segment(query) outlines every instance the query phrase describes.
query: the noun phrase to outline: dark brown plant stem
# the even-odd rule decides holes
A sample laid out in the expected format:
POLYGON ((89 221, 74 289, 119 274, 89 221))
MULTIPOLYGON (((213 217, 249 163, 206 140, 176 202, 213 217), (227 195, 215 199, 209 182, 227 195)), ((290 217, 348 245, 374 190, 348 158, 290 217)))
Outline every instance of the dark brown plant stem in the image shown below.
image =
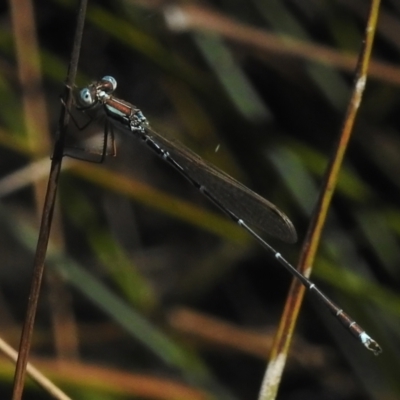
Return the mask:
POLYGON ((87 0, 80 0, 77 23, 65 89, 63 96, 63 105, 61 109, 59 121, 59 127, 52 157, 52 161, 39 234, 34 261, 32 280, 25 320, 20 341, 19 354, 16 366, 12 400, 20 400, 22 396, 26 371, 37 306, 39 297, 44 268, 44 264, 49 238, 52 219, 58 185, 58 181, 61 168, 66 131, 69 121, 69 110, 72 104, 72 89, 77 70, 82 38, 87 5, 87 0))
MULTIPOLYGON (((42 79, 42 70, 40 60, 40 49, 38 41, 35 15, 31 0, 12 1, 11 13, 19 82, 20 83, 25 127, 25 136, 24 141, 30 150, 30 155, 34 161, 50 155, 52 138, 49 129, 49 122, 42 79)), ((74 358, 78 353, 76 325, 71 306, 69 290, 65 285, 64 281, 57 272, 48 269, 45 275, 47 282, 47 288, 53 333, 57 357, 64 360, 74 358)), ((44 203, 48 176, 46 172, 42 179, 38 179, 32 184, 35 196, 35 203, 38 227, 44 203)), ((63 228, 59 208, 56 202, 53 220, 52 240, 58 248, 63 249, 64 245, 63 228)))

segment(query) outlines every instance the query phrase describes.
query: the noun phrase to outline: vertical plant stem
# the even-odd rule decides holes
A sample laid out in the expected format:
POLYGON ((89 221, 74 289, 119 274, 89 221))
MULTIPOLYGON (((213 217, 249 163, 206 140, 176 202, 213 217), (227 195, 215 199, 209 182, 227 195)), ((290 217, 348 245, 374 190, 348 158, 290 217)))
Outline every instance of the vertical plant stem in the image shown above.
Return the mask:
MULTIPOLYGON (((37 159, 49 154, 51 143, 48 118, 42 81, 39 50, 32 0, 11 1, 12 18, 19 79, 21 88, 26 135, 26 139, 33 158, 37 159)), ((53 330, 58 358, 64 359, 76 356, 77 352, 77 341, 76 326, 69 300, 70 296, 60 276, 51 270, 46 272, 47 279, 53 330)), ((43 179, 35 181, 34 186, 38 224, 43 206, 46 188, 46 181, 43 179)), ((56 205, 53 221, 53 240, 59 249, 64 247, 64 239, 61 219, 56 205)))
MULTIPOLYGON (((352 131, 357 113, 360 105, 367 78, 367 73, 378 19, 380 0, 372 0, 363 43, 356 69, 356 77, 352 94, 347 110, 339 139, 326 171, 321 191, 303 245, 298 265, 298 270, 308 277, 311 275, 312 267, 329 207, 342 163, 352 131)), ((275 399, 285 365, 293 333, 304 295, 306 289, 295 279, 292 283, 270 357, 270 361, 263 380, 258 400, 268 400, 275 399)))
POLYGON ((58 184, 58 181, 61 168, 66 131, 69 121, 69 110, 72 104, 72 87, 76 75, 87 4, 87 0, 81 0, 80 2, 71 60, 68 71, 67 80, 63 97, 65 106, 63 105, 60 113, 59 126, 52 158, 50 173, 44 205, 33 268, 33 272, 28 304, 24 324, 20 341, 19 354, 16 366, 12 400, 20 400, 22 396, 26 372, 26 368, 30 347, 42 279, 44 268, 44 262, 47 250, 58 184))

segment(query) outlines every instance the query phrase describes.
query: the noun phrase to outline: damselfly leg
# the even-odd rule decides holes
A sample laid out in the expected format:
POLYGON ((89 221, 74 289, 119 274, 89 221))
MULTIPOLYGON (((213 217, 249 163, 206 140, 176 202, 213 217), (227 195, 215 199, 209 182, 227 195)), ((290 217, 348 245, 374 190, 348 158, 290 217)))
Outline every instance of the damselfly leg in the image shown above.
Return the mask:
POLYGON ((94 163, 103 163, 106 156, 116 156, 116 145, 113 127, 109 120, 104 114, 102 109, 98 107, 93 107, 84 109, 76 105, 77 110, 83 111, 87 119, 83 124, 80 125, 76 117, 73 113, 69 113, 74 126, 77 132, 69 132, 64 149, 64 156, 68 156, 77 159, 87 161, 94 163), (92 133, 89 128, 92 126, 98 126, 98 120, 103 125, 101 133, 92 133))

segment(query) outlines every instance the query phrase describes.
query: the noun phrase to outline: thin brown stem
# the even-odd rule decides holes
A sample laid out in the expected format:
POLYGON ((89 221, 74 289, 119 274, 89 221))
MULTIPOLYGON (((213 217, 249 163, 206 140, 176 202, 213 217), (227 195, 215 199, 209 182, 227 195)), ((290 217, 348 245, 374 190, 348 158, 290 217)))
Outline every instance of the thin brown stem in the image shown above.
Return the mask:
MULTIPOLYGON (((51 136, 49 130, 49 123, 44 94, 40 61, 40 50, 37 37, 37 31, 34 13, 31 0, 12 1, 12 17, 19 81, 21 87, 23 110, 26 134, 25 141, 30 149, 32 159, 39 159, 44 155, 48 156, 51 144, 51 136)), ((50 310, 56 349, 58 357, 64 359, 74 357, 77 353, 77 342, 76 325, 71 309, 69 293, 62 279, 52 270, 46 272, 50 304, 50 310)), ((39 223, 44 201, 46 189, 46 175, 43 179, 37 180, 33 183, 36 203, 36 211, 39 223)), ((53 240, 59 248, 64 248, 64 241, 62 224, 57 203, 53 219, 53 240)))
MULTIPOLYGON (((368 66, 371 58, 372 47, 376 29, 380 4, 380 0, 372 0, 363 45, 356 68, 356 77, 352 94, 349 103, 340 135, 326 171, 320 193, 303 245, 297 269, 309 278, 314 260, 320 240, 322 232, 342 163, 352 131, 366 83, 368 66)), ((275 399, 286 360, 297 319, 304 295, 305 289, 298 280, 294 280, 291 286, 285 308, 270 357, 270 362, 265 375, 260 394, 259 400, 275 399)))
POLYGON ((58 185, 58 181, 62 162, 64 142, 67 128, 69 121, 69 109, 72 104, 72 96, 71 89, 75 80, 80 50, 87 4, 87 0, 81 0, 79 9, 72 53, 67 78, 67 82, 65 92, 63 97, 66 107, 62 106, 61 109, 59 123, 59 128, 53 153, 49 179, 44 204, 35 257, 34 256, 33 272, 29 297, 25 320, 20 341, 20 349, 15 371, 13 393, 12 400, 20 400, 22 396, 31 341, 41 285, 44 268, 44 264, 49 238, 58 185))
MULTIPOLYGON (((236 44, 241 44, 246 49, 253 50, 254 56, 259 57, 261 61, 268 60, 267 55, 280 55, 315 62, 337 68, 342 71, 353 72, 358 59, 357 55, 353 53, 345 53, 323 45, 305 41, 283 34, 277 35, 262 29, 247 25, 232 18, 202 5, 187 3, 185 4, 162 6, 161 10, 164 14, 170 29, 179 32, 192 31, 205 31, 217 33, 236 44)), ((395 85, 400 85, 400 73, 397 65, 378 60, 369 60, 369 77, 395 85)), ((147 8, 161 8, 150 4, 147 8)))

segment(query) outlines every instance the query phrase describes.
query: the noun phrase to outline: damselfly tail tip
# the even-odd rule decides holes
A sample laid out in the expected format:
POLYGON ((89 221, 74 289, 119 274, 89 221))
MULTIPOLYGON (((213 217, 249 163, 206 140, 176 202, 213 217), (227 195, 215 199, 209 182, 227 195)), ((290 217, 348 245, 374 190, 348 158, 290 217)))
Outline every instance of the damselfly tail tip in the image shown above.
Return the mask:
POLYGON ((375 356, 377 356, 383 352, 381 351, 383 351, 381 347, 377 342, 372 339, 371 339, 370 343, 365 347, 369 348, 367 349, 373 352, 375 356))
POLYGON ((376 356, 382 353, 382 349, 380 345, 365 332, 364 331, 360 338, 364 346, 369 350, 373 352, 376 356))

